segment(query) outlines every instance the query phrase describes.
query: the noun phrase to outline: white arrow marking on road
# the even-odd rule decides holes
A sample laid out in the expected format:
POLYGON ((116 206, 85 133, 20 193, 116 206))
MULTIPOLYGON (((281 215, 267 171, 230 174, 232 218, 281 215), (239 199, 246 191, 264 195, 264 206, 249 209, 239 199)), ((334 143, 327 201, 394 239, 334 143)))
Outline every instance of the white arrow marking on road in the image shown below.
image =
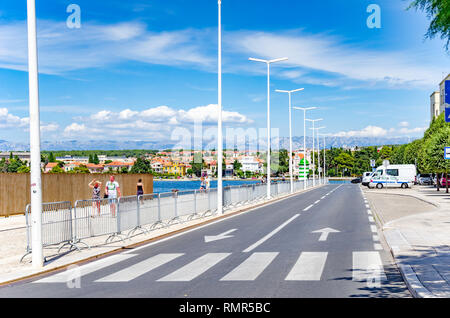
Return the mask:
POLYGON ((331 233, 340 233, 340 231, 330 228, 326 228, 324 229, 318 230, 311 233, 321 233, 321 235, 319 239, 319 241, 327 241, 328 235, 331 233))
POLYGON ((214 241, 225 239, 233 237, 232 235, 227 235, 235 231, 237 230, 235 229, 233 229, 223 233, 216 236, 205 236, 205 242, 208 243, 214 241))

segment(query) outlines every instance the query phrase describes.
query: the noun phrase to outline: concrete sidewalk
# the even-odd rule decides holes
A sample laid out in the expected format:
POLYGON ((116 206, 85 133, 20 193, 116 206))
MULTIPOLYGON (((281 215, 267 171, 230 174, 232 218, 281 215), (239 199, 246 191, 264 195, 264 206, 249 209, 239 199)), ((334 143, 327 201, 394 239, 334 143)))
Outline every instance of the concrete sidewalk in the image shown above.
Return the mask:
MULTIPOLYGON (((9 284, 30 277, 47 272, 65 268, 71 265, 102 257, 106 255, 130 248, 136 245, 143 244, 176 234, 217 220, 257 208, 261 206, 270 204, 306 192, 300 191, 294 194, 283 195, 277 198, 269 200, 263 200, 231 209, 225 211, 223 216, 213 215, 176 224, 173 224, 167 227, 156 229, 143 233, 137 230, 134 235, 123 241, 116 240, 108 244, 105 243, 107 236, 98 237, 82 240, 90 246, 89 250, 80 244, 81 251, 64 249, 58 254, 58 246, 47 248, 44 249, 44 256, 47 260, 44 267, 38 270, 33 269, 31 262, 31 255, 24 258, 24 262, 20 263, 20 259, 25 255, 27 239, 26 234, 26 221, 24 215, 5 218, 0 218, 0 253, 0 285, 9 284)), ((305 191, 307 192, 323 186, 317 186, 315 188, 311 188, 305 191)), ((146 226, 145 229, 149 230, 150 226, 146 226)))
POLYGON ((369 200, 371 208, 375 214, 379 223, 382 227, 384 236, 394 258, 411 292, 415 297, 432 298, 438 297, 446 298, 450 297, 450 194, 445 194, 445 189, 437 192, 436 188, 430 187, 416 186, 412 189, 370 189, 363 187, 364 196, 369 200))

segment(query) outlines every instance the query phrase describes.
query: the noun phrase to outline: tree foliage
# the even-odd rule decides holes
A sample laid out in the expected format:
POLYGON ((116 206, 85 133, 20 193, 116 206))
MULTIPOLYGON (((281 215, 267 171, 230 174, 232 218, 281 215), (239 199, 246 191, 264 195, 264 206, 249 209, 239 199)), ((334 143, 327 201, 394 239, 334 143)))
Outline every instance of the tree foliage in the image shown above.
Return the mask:
POLYGON ((425 12, 431 21, 429 28, 426 34, 426 37, 431 39, 440 34, 441 39, 446 40, 446 49, 448 52, 450 41, 450 0, 415 0, 410 4, 409 8, 414 8, 417 10, 421 10, 425 12))

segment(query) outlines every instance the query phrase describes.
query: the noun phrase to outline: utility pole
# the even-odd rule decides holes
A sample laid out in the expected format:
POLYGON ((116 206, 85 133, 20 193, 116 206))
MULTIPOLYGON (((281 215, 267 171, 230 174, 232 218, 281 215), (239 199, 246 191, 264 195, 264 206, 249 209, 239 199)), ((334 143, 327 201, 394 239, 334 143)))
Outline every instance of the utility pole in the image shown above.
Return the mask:
POLYGON ((38 59, 37 42, 36 19, 36 13, 35 0, 27 0, 27 16, 28 38, 29 96, 30 137, 30 159, 31 177, 30 175, 31 195, 32 237, 32 262, 33 268, 42 268, 44 260, 43 255, 42 230, 42 195, 41 172, 40 134, 39 88, 38 81, 38 59))

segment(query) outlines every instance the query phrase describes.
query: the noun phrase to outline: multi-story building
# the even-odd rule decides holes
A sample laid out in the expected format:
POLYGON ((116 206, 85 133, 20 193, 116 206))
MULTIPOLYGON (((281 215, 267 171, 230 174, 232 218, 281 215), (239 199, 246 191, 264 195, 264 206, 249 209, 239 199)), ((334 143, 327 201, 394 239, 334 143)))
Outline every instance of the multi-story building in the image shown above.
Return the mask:
POLYGON ((107 171, 119 172, 120 171, 125 168, 126 168, 129 172, 134 165, 134 161, 133 163, 128 162, 114 161, 110 163, 105 165, 104 169, 107 171))
POLYGON ((242 164, 241 170, 245 172, 249 171, 253 173, 260 173, 264 172, 263 165, 262 161, 259 160, 252 156, 244 156, 238 161, 242 164))
POLYGON ((186 167, 184 164, 177 162, 173 162, 171 163, 164 163, 163 168, 163 172, 166 174, 170 174, 174 175, 183 176, 183 178, 186 174, 186 167))
MULTIPOLYGON (((30 160, 30 152, 12 152, 12 155, 14 159, 16 156, 22 161, 29 162, 30 160)), ((11 152, 1 152, 0 155, 0 160, 4 158, 6 159, 6 160, 10 158, 11 154, 11 152)))
MULTIPOLYGON (((449 88, 447 88, 447 93, 446 90, 446 82, 450 82, 450 74, 448 74, 441 82, 439 85, 439 91, 436 91, 431 94, 430 99, 430 109, 431 121, 436 118, 445 111, 446 103, 446 95, 448 92, 449 88)), ((450 96, 447 96, 447 101, 449 97, 450 96)), ((450 84, 447 84, 448 87, 449 86, 450 84)))
POLYGON ((440 108, 441 102, 440 93, 439 91, 435 91, 430 97, 430 109, 431 121, 439 116, 442 112, 442 111, 440 108))

